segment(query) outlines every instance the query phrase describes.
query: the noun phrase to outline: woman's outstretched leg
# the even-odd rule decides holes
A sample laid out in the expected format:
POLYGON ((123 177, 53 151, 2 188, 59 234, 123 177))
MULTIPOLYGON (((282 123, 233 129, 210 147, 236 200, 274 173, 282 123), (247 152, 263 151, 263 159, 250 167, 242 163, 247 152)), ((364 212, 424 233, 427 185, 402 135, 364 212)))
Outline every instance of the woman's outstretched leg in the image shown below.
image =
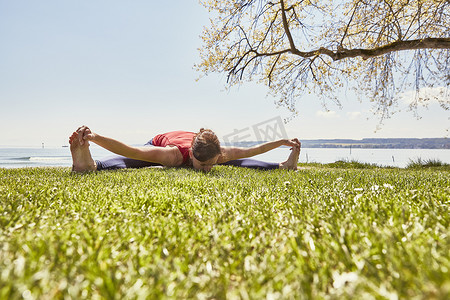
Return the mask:
POLYGON ((77 131, 70 136, 69 141, 70 147, 73 163, 72 171, 77 172, 82 172, 95 171, 97 168, 95 161, 92 158, 89 148, 89 144, 90 143, 86 142, 82 145, 80 144, 77 131))
MULTIPOLYGON (((147 167, 162 166, 161 164, 145 161, 128 158, 124 156, 118 155, 111 155, 113 156, 106 157, 95 161, 97 166, 97 171, 104 170, 110 170, 130 168, 142 168, 147 167)), ((150 147, 153 146, 152 140, 143 145, 146 147, 150 147)))
POLYGON ((270 163, 253 159, 246 158, 242 159, 241 159, 229 161, 225 163, 220 164, 223 165, 230 165, 240 167, 250 168, 254 169, 265 170, 271 170, 280 168, 278 163, 270 163))
POLYGON ((96 161, 97 169, 98 171, 103 170, 110 170, 130 168, 140 168, 156 166, 162 166, 161 164, 150 162, 132 159, 123 156, 117 155, 113 155, 96 161))

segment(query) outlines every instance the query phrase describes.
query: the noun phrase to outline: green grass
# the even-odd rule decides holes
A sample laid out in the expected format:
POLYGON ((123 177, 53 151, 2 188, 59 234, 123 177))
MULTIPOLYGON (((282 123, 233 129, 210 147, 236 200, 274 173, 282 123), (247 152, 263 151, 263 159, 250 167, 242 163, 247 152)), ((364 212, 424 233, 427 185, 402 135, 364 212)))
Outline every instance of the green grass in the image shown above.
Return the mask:
POLYGON ((354 299, 447 299, 450 295, 450 213, 450 172, 437 169, 329 168, 312 168, 295 172, 277 170, 268 172, 221 166, 206 174, 187 169, 148 169, 93 173, 81 175, 72 173, 66 168, 0 169, 0 299, 38 298, 43 299, 131 299, 142 298, 275 299, 341 298, 354 299))
POLYGON ((312 167, 317 168, 321 168, 352 169, 373 169, 377 168, 392 169, 396 167, 384 166, 382 166, 377 164, 371 163, 367 163, 361 162, 357 160, 347 160, 343 159, 345 160, 339 160, 335 162, 322 164, 323 163, 299 163, 299 166, 305 168, 310 168, 312 167))
POLYGON ((367 169, 380 168, 380 166, 376 164, 364 163, 354 160, 346 161, 348 160, 340 160, 333 163, 324 164, 324 166, 332 168, 342 168, 361 169, 367 169))
POLYGON ((424 159, 419 158, 411 160, 410 160, 406 167, 409 169, 432 168, 438 168, 443 169, 450 170, 450 164, 444 163, 438 159, 424 159))

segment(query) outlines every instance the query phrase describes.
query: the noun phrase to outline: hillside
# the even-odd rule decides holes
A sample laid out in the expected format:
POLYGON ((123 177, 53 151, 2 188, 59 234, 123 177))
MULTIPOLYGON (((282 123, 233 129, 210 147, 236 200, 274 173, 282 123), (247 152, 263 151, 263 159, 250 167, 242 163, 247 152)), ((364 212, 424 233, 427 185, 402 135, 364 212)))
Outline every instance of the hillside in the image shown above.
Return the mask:
POLYGON ((365 138, 361 140, 343 139, 328 139, 306 140, 302 140, 302 146, 306 148, 378 148, 386 148, 409 149, 450 149, 450 139, 446 138, 365 138))

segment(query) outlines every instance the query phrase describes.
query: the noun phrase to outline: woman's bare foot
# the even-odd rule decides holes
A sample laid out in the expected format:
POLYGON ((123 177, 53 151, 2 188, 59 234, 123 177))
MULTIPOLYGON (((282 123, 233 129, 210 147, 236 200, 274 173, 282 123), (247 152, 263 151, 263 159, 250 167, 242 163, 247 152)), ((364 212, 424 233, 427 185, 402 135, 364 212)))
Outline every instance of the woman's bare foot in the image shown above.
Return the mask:
POLYGON ((297 170, 297 166, 300 152, 300 147, 293 147, 290 154, 288 158, 285 162, 280 163, 279 166, 280 169, 297 170))
POLYGON ((72 171, 77 172, 82 172, 95 171, 97 168, 95 161, 92 158, 91 154, 89 150, 89 144, 90 143, 86 142, 82 145, 80 145, 77 132, 74 132, 69 139, 71 154, 72 154, 73 166, 72 171))

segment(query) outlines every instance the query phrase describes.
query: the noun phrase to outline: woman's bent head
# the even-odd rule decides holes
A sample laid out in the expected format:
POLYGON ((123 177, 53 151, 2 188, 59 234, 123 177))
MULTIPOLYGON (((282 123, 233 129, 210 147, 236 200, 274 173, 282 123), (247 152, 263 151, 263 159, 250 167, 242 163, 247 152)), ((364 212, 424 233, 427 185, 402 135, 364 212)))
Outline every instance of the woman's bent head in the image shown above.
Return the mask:
POLYGON ((201 128, 199 132, 194 136, 191 147, 194 167, 197 169, 201 169, 209 171, 221 153, 220 141, 216 135, 213 131, 209 129, 205 129, 201 128), (201 167, 202 164, 206 166, 201 167))

